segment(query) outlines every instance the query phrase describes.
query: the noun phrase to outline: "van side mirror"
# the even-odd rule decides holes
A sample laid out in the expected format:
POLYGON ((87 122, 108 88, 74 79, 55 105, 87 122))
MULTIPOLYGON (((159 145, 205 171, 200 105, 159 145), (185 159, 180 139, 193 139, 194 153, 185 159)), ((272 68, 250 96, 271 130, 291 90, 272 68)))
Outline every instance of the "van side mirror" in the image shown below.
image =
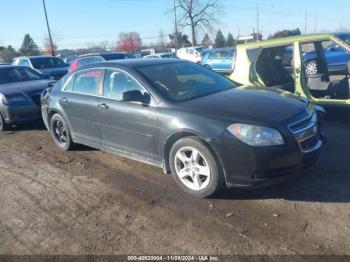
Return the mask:
POLYGON ((144 105, 149 105, 151 101, 151 98, 149 94, 147 93, 142 94, 139 90, 133 90, 131 91, 127 91, 122 94, 122 99, 123 101, 134 102, 140 103, 144 105))

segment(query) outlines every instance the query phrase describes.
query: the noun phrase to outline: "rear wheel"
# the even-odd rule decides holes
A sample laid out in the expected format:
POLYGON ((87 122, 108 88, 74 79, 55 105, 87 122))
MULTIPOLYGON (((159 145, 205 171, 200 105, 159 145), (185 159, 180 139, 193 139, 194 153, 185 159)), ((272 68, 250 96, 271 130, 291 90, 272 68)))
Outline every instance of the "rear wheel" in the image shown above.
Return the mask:
POLYGON ((59 114, 54 114, 56 115, 53 115, 50 122, 50 126, 51 134, 56 145, 62 149, 63 150, 68 151, 72 149, 75 145, 71 138, 71 135, 66 122, 59 114))
POLYGON ((0 114, 0 131, 8 131, 10 129, 10 125, 7 124, 1 113, 0 114))
POLYGON ((318 69, 316 61, 313 60, 311 61, 306 62, 305 69, 307 75, 316 75, 318 73, 318 69))
POLYGON ((213 155, 204 143, 194 138, 184 138, 175 143, 170 152, 170 164, 173 177, 179 186, 186 192, 195 196, 204 197, 209 197, 221 189, 223 184, 223 176, 221 170, 216 161, 213 155))

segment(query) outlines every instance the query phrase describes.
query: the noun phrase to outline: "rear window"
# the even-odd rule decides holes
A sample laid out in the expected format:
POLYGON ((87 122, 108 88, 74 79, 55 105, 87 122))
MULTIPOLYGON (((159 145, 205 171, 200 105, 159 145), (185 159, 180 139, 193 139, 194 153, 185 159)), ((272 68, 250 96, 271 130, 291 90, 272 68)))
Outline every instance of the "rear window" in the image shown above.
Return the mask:
POLYGON ((137 58, 132 54, 124 53, 126 54, 120 53, 118 53, 113 54, 103 54, 102 56, 106 61, 115 60, 126 59, 137 58))
POLYGON ((45 69, 60 68, 67 67, 67 64, 66 64, 60 59, 56 57, 39 57, 35 58, 30 58, 30 60, 32 64, 35 69, 45 69))

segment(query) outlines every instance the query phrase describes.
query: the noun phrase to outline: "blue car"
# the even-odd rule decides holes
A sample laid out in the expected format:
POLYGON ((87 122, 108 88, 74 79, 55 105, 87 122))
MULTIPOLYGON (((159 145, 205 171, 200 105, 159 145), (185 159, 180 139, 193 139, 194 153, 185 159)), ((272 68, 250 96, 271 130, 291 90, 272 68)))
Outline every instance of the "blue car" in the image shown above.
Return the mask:
POLYGON ((227 75, 232 73, 233 64, 234 50, 232 49, 211 49, 213 50, 206 51, 203 56, 201 64, 205 67, 214 71, 221 74, 227 75))
MULTIPOLYGON (((324 49, 326 60, 327 60, 328 68, 330 72, 344 72, 347 67, 348 63, 350 60, 350 53, 340 46, 335 44, 331 44, 324 49)), ((315 50, 310 52, 306 52, 303 56, 305 64, 305 68, 307 75, 314 75, 318 74, 318 71, 316 59, 317 55, 315 50)), ((336 34, 339 38, 346 42, 350 44, 350 33, 340 33, 336 34)))

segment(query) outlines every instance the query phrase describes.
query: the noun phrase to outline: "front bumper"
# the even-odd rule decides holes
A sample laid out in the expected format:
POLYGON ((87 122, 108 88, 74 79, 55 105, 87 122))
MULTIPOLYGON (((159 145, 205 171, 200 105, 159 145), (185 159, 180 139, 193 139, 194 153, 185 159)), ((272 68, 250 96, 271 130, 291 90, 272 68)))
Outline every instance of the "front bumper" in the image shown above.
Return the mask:
POLYGON ((18 124, 32 121, 37 120, 41 118, 41 112, 40 107, 34 104, 31 104, 27 105, 14 106, 6 105, 2 105, 1 110, 1 112, 7 124, 18 124))
POLYGON ((213 141, 214 147, 221 161, 226 181, 227 188, 254 188, 267 186, 284 182, 299 176, 302 170, 310 167, 318 160, 324 140, 320 134, 320 143, 312 150, 306 153, 301 150, 297 142, 288 141, 285 145, 272 147, 251 147, 237 140, 230 133, 226 132, 221 136, 213 141))

